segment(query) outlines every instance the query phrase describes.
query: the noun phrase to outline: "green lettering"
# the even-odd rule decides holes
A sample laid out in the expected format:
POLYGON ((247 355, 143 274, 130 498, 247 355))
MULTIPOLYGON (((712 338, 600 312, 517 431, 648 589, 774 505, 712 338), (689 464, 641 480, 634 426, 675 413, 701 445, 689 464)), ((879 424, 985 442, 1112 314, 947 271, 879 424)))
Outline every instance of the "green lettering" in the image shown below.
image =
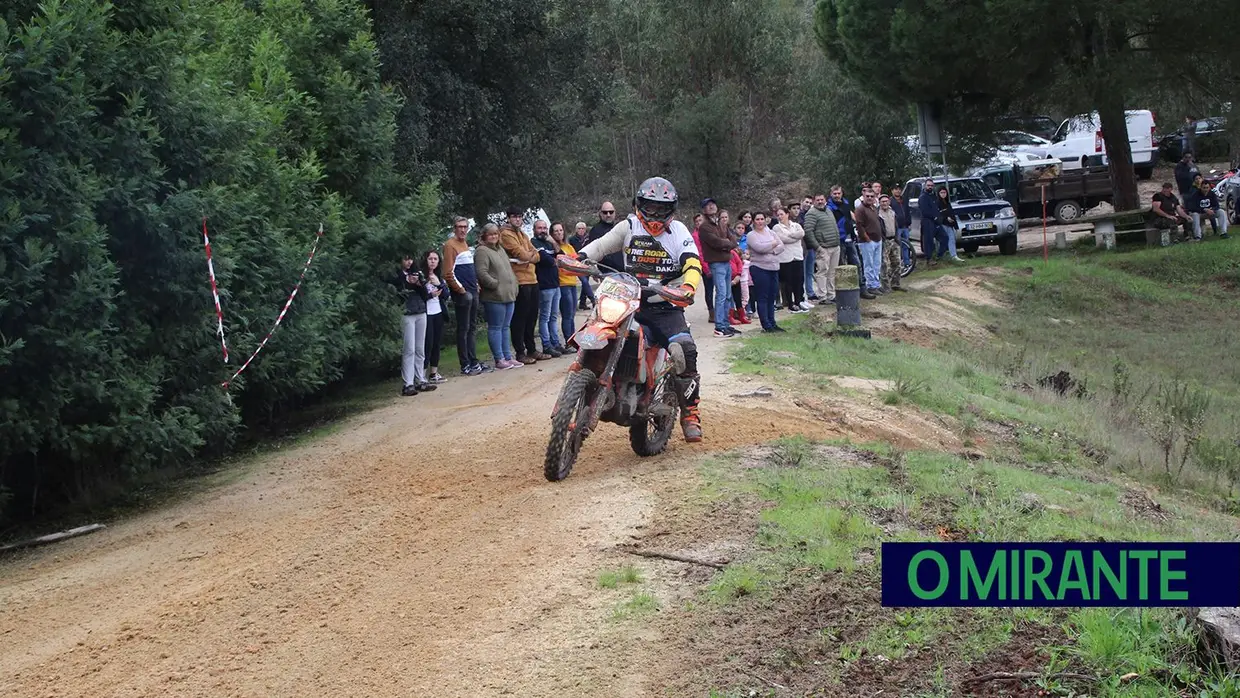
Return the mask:
POLYGON ((1021 574, 1020 559, 1020 551, 1014 550, 1010 552, 1010 562, 1009 569, 1011 570, 1010 599, 1014 601, 1020 599, 1019 587, 1021 574))
POLYGON ((1088 584, 1082 554, 1079 550, 1069 550, 1066 554, 1061 572, 1056 600, 1063 601, 1069 588, 1079 591, 1082 600, 1090 600, 1088 584))
POLYGON ((909 587, 913 594, 922 600, 933 600, 941 596, 948 586, 949 582, 949 574, 947 562, 941 554, 932 550, 924 550, 914 555, 910 562, 907 575, 909 587), (928 592, 919 585, 917 573, 920 563, 925 560, 931 560, 938 566, 939 578, 938 584, 933 591, 928 592))
POLYGON ((1128 560, 1126 551, 1121 551, 1118 578, 1102 552, 1094 551, 1092 556, 1093 586, 1092 594, 1094 599, 1101 599, 1101 577, 1105 576, 1118 600, 1122 601, 1127 600, 1126 573, 1128 560))
POLYGON ((962 601, 970 598, 969 593, 970 586, 977 590, 977 600, 987 600, 990 594, 991 588, 997 578, 999 599, 1004 601, 1006 594, 1006 557, 1002 551, 996 552, 991 561, 984 582, 980 579, 979 570, 971 552, 964 549, 961 553, 961 564, 962 570, 960 586, 960 597, 962 601))
POLYGON ((1170 560, 1182 560, 1186 558, 1186 551, 1182 550, 1173 551, 1161 551, 1160 556, 1160 599, 1165 601, 1169 600, 1180 601, 1187 600, 1188 594, 1184 591, 1170 591, 1169 586, 1169 580, 1186 580, 1186 572, 1182 570, 1171 571, 1169 565, 1170 560))
POLYGON ((1040 587, 1043 599, 1050 600, 1055 598, 1045 581, 1046 577, 1052 572, 1052 560, 1049 554, 1040 550, 1026 550, 1024 554, 1025 579, 1023 601, 1034 601, 1033 590, 1034 583, 1040 587), (1034 571, 1033 564, 1035 558, 1043 563, 1043 568, 1039 571, 1034 571))
POLYGON ((1136 551, 1129 551, 1128 556, 1130 560, 1139 560, 1139 592, 1138 599, 1143 600, 1149 600, 1149 565, 1150 561, 1158 556, 1158 552, 1150 550, 1140 550, 1136 551))

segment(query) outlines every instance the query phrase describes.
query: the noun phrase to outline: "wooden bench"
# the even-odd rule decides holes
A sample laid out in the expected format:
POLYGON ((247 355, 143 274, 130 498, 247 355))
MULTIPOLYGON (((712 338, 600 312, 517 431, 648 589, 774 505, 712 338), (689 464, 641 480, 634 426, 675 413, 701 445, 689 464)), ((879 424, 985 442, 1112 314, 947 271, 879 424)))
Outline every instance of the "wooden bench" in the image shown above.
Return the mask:
POLYGON ((1113 251, 1118 236, 1142 234, 1147 245, 1167 246, 1171 244, 1170 231, 1154 227, 1149 218, 1150 209, 1145 207, 1136 210, 1120 211, 1083 217, 1080 222, 1092 222, 1096 247, 1113 251))
POLYGON ((1093 225, 1086 226, 1076 226, 1066 230, 1055 231, 1055 248, 1061 250, 1066 250, 1068 247, 1068 235, 1083 233, 1091 233, 1095 230, 1093 225))

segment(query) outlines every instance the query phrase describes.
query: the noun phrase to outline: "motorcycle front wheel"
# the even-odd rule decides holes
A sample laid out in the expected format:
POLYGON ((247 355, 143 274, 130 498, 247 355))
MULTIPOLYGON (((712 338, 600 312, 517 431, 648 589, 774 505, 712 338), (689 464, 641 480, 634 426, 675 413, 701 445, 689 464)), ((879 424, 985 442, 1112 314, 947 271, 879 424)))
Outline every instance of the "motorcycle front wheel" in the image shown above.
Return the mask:
POLYGON ((591 371, 584 368, 568 376, 563 387, 556 410, 552 418, 552 430, 545 457, 544 474, 548 481, 555 482, 565 479, 569 475, 576 460, 585 437, 584 431, 587 396, 591 387, 597 384, 597 376, 591 371))
POLYGON ((676 424, 678 411, 678 402, 671 375, 665 375, 656 384, 650 403, 650 413, 646 419, 635 419, 630 426, 630 443, 633 450, 638 456, 647 457, 656 455, 664 451, 676 424))

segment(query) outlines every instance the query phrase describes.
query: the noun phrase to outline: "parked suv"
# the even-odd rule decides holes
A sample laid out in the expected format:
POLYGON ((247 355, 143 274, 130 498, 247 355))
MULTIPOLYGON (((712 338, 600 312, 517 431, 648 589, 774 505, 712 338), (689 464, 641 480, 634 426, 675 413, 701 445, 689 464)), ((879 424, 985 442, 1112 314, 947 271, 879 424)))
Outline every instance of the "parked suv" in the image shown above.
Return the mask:
MULTIPOLYGON (((949 198, 958 221, 957 246, 969 253, 975 252, 982 246, 997 245, 1002 255, 1016 254, 1019 226, 1016 211, 1008 201, 998 197, 982 179, 977 177, 959 177, 947 179, 949 198)), ((919 200, 927 177, 910 179, 904 186, 904 198, 909 204, 913 222, 911 234, 920 241, 920 221, 919 200)), ((942 187, 942 179, 936 179, 936 189, 942 187)))
MULTIPOLYGON (((1194 147, 1196 159, 1200 162, 1209 161, 1214 158, 1227 158, 1230 154, 1230 142, 1226 128, 1226 120, 1222 117, 1211 117, 1195 121, 1194 147)), ((1159 142, 1159 153, 1163 160, 1174 163, 1181 159, 1183 147, 1182 140, 1186 127, 1181 127, 1162 136, 1159 142)))

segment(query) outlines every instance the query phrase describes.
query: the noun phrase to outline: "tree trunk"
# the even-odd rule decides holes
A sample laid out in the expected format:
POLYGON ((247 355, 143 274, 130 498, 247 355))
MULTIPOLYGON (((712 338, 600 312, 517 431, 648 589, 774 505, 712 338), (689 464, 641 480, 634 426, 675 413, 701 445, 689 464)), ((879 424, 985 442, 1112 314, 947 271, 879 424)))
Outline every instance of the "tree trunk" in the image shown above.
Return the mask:
POLYGON ((1121 94, 1111 93, 1103 95, 1097 100, 1103 141, 1109 165, 1113 188, 1113 206, 1116 211, 1129 211, 1139 208, 1140 204, 1126 120, 1124 98, 1121 94))

